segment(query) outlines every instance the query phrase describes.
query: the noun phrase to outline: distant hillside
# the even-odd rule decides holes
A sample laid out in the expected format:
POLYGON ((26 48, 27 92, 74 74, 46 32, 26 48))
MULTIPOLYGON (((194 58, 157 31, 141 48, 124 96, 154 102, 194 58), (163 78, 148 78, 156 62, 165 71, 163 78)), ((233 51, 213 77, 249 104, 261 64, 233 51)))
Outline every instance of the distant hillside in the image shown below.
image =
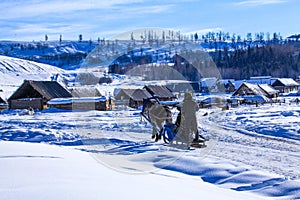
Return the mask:
MULTIPOLYGON (((188 80, 194 81, 199 79, 200 77, 190 64, 197 66, 201 73, 202 77, 206 77, 218 75, 215 71, 212 71, 216 66, 219 71, 221 77, 225 79, 248 79, 253 76, 267 76, 280 77, 295 78, 300 75, 300 42, 283 41, 281 42, 259 42, 231 42, 217 42, 208 44, 204 43, 200 43, 201 46, 207 46, 203 50, 208 54, 202 53, 192 47, 191 48, 181 44, 181 48, 177 49, 161 48, 157 49, 153 48, 142 48, 135 51, 131 51, 117 58, 109 67, 109 72, 114 73, 124 74, 139 65, 143 65, 145 66, 145 71, 149 71, 149 65, 144 65, 154 63, 163 64, 167 64, 179 72, 188 80), (174 58, 175 54, 183 58, 178 62, 177 58, 174 58)), ((164 73, 156 73, 155 77, 159 78, 164 73)))
POLYGON ((152 57, 153 62, 166 62, 165 58, 168 57, 167 62, 172 61, 172 55, 179 54, 184 51, 192 49, 195 50, 200 48, 207 52, 212 52, 218 49, 226 48, 230 50, 234 48, 244 48, 248 45, 253 46, 257 44, 260 45, 265 45, 265 42, 252 42, 249 44, 246 42, 235 42, 233 46, 231 41, 224 41, 200 40, 196 42, 188 40, 170 40, 160 41, 152 39, 148 41, 138 40, 118 40, 80 41, 42 41, 36 42, 0 41, 0 55, 9 56, 34 61, 41 63, 48 64, 64 69, 75 69, 80 67, 85 64, 86 59, 88 59, 88 64, 91 66, 102 64, 107 66, 112 63, 114 57, 115 59, 125 54, 130 54, 134 63, 138 60, 141 53, 149 57, 152 57), (110 61, 111 63, 107 63, 106 61, 110 61), (89 54, 93 52, 92 56, 89 54))
MULTIPOLYGON (((204 40, 193 41, 187 40, 168 40, 164 41, 152 40, 148 42, 135 40, 121 41, 123 40, 105 41, 71 41, 23 42, 0 42, 0 55, 5 55, 48 64, 64 69, 75 69, 81 67, 90 67, 105 66, 98 71, 104 71, 108 70, 113 73, 123 74, 137 65, 154 63, 159 64, 175 64, 174 55, 179 55, 188 61, 192 60, 189 57, 195 56, 193 65, 198 64, 205 76, 211 76, 209 66, 216 65, 220 72, 222 78, 246 79, 252 76, 261 76, 270 75, 276 77, 287 77, 294 78, 299 75, 300 58, 299 53, 300 43, 294 40, 259 40, 249 41, 245 40, 241 41, 227 40, 206 39, 204 40), (197 51, 201 49, 207 54, 211 56, 210 61, 200 64, 201 58, 190 51, 197 51)), ((182 65, 177 63, 174 68, 181 73, 189 80, 195 80, 200 77, 192 70, 190 65, 182 65)))
POLYGON ((73 41, 64 41, 60 42, 58 41, 36 42, 22 42, 6 41, 2 41, 0 44, 0 55, 10 56, 13 57, 25 59, 55 66, 65 69, 74 69, 79 67, 79 66, 90 51, 94 49, 98 45, 92 42, 86 41, 79 42, 73 41))

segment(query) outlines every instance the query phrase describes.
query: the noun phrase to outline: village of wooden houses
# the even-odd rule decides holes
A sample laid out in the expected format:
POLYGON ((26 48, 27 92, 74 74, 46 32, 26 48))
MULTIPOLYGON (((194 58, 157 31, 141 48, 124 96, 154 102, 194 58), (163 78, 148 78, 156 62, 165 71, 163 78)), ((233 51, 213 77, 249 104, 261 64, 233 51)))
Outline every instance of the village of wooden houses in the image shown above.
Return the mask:
POLYGON ((159 84, 145 85, 139 88, 115 88, 114 94, 107 94, 101 91, 101 85, 93 85, 67 88, 55 81, 45 81, 25 80, 13 94, 7 99, 0 98, 1 106, 1 110, 8 109, 21 109, 42 110, 52 108, 67 110, 96 110, 103 111, 114 110, 126 107, 130 107, 134 109, 138 109, 142 106, 145 99, 155 96, 159 101, 166 102, 175 101, 179 102, 185 92, 191 92, 198 103, 200 108, 207 108, 216 106, 222 109, 230 109, 243 104, 251 104, 257 106, 267 103, 279 103, 285 101, 285 96, 294 96, 292 103, 299 103, 299 79, 285 78, 275 78, 268 76, 262 76, 260 77, 252 77, 248 80, 242 80, 238 81, 232 80, 219 80, 215 78, 204 78, 197 82, 186 81, 184 82, 171 82, 164 85, 159 84))

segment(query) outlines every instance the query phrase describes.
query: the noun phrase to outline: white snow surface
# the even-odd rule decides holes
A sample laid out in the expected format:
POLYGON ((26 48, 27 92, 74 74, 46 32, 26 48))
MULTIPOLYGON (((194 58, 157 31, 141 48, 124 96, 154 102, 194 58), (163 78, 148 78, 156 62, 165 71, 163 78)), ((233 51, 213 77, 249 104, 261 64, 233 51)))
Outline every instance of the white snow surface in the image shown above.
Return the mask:
POLYGON ((200 196, 205 199, 219 199, 225 197, 228 199, 258 199, 255 195, 246 194, 220 188, 211 184, 206 183, 199 179, 178 173, 165 171, 163 172, 159 171, 155 173, 140 175, 134 175, 126 173, 121 173, 106 167, 94 160, 88 153, 76 150, 59 147, 53 145, 25 143, 19 142, 2 142, 0 144, 0 160, 1 164, 0 183, 1 199, 50 199, 62 200, 70 199, 74 200, 79 199, 155 199, 179 199, 192 198, 200 196))
MULTIPOLYGON (((205 148, 188 150, 184 150, 164 145, 162 141, 155 143, 151 140, 151 134, 152 128, 150 124, 140 119, 139 110, 128 109, 112 111, 66 111, 55 109, 50 109, 30 115, 24 115, 24 111, 2 111, 0 121, 0 183, 1 199, 106 199, 151 199, 155 198, 162 199, 201 198, 210 199, 300 199, 300 174, 298 169, 300 161, 300 117, 299 106, 291 99, 286 99, 285 103, 254 106, 243 106, 225 111, 221 111, 217 108, 199 110, 197 116, 201 134, 210 139, 206 144, 205 148)), ((175 110, 172 117, 176 117, 175 110)))

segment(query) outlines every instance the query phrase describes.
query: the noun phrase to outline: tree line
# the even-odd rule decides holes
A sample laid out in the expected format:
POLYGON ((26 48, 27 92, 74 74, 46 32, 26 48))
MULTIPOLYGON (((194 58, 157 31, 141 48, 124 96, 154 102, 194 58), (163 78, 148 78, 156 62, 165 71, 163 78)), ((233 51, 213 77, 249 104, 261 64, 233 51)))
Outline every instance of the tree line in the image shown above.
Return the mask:
POLYGON ((294 43, 274 44, 268 44, 264 46, 249 46, 243 49, 238 49, 234 51, 230 51, 226 48, 217 51, 212 53, 210 53, 223 78, 248 79, 253 76, 264 76, 283 77, 287 77, 294 78, 300 75, 300 59, 299 42, 292 42, 294 43))

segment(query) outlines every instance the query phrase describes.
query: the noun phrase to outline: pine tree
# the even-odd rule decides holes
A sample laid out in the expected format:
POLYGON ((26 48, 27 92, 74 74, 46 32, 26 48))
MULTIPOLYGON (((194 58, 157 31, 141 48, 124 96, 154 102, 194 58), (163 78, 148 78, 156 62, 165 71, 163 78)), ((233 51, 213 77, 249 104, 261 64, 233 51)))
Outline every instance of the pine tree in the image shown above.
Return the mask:
POLYGON ((131 41, 135 40, 134 39, 134 35, 132 31, 131 36, 131 41))
POLYGON ((248 42, 252 42, 252 34, 251 33, 247 33, 247 36, 246 37, 248 42))
POLYGON ((270 41, 270 33, 268 32, 267 31, 266 36, 267 41, 270 41))
POLYGON ((194 36, 196 43, 198 39, 198 34, 196 32, 194 36))

